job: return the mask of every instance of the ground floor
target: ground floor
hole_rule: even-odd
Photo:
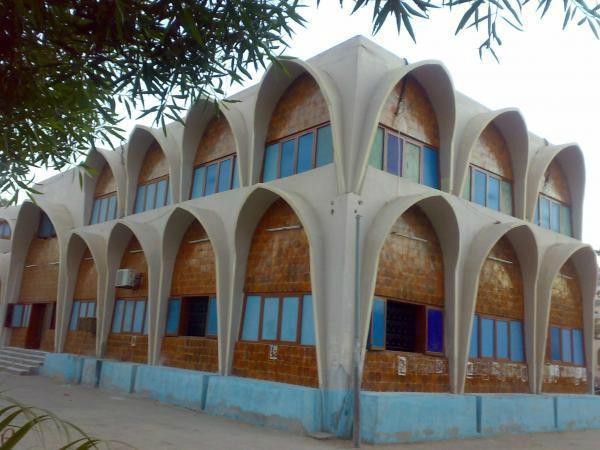
[[[85,386],[69,384],[41,376],[23,377],[1,374],[2,389],[8,391],[10,396],[26,404],[48,409],[65,419],[73,422],[92,435],[128,443],[135,448],[150,450],[155,449],[229,449],[236,448],[269,450],[290,449],[329,449],[352,448],[352,442],[345,440],[316,440],[308,436],[253,426],[224,418],[169,405],[160,404],[151,400],[122,394],[111,393]],[[541,433],[525,435],[504,435],[491,438],[386,446],[385,449],[433,450],[442,449],[532,449],[597,449],[597,444],[600,439],[600,430]],[[46,434],[46,448],[57,448],[57,442],[52,435]],[[117,449],[126,447],[115,444],[111,448]],[[31,442],[32,447],[39,446],[38,442]],[[376,448],[364,444],[362,448]]]

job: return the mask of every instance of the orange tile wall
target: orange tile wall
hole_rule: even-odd
[[[194,165],[200,165],[235,153],[235,141],[231,129],[227,120],[222,114],[219,114],[210,121],[205,130],[199,143],[196,154]]]
[[[425,90],[413,77],[408,76],[399,82],[394,88],[386,100],[380,119],[380,123],[399,132],[414,138],[427,144],[437,149],[440,149],[440,143],[438,123],[434,109]],[[407,84],[403,94],[402,93],[402,87],[405,82]],[[399,107],[399,101],[402,95],[402,102]]]
[[[328,107],[316,81],[307,73],[304,73],[294,80],[282,95],[272,114],[266,138],[267,143],[274,141],[312,127],[330,120]]]
[[[44,239],[38,238],[34,236],[30,244],[23,271],[20,293],[18,303],[26,303],[47,302],[56,301],[57,297],[59,264],[54,264],[59,262],[59,255],[58,240],[56,237]]]
[[[571,204],[570,197],[570,193],[567,181],[559,161],[553,160],[545,174],[545,178],[542,190],[542,192],[548,196],[567,204]]]
[[[120,334],[113,334],[111,333],[108,338],[107,345],[106,358],[115,360],[146,364],[148,355],[148,337],[140,335]]]
[[[96,184],[95,190],[94,197],[98,197],[115,192],[116,192],[117,188],[116,181],[114,177],[111,169],[109,165],[105,163],[103,168],[98,177]]]
[[[9,345],[13,347],[17,347],[24,348],[26,343],[27,332],[27,328],[12,328],[11,331],[10,341]]]
[[[163,152],[158,144],[155,140],[150,146],[146,153],[138,178],[138,185],[169,174],[168,163]]]
[[[407,301],[413,303],[444,307],[444,279],[442,251],[435,231],[430,221],[418,206],[414,206],[405,212],[395,223],[380,252],[375,291],[375,296]],[[443,356],[394,351],[368,350],[365,359],[362,385],[365,390],[382,391],[448,392],[449,388],[447,357]],[[398,375],[397,365],[399,357],[406,358],[407,366],[406,375]],[[404,236],[416,237],[427,241],[410,239]]]
[[[509,180],[513,180],[513,175],[511,159],[509,150],[505,140],[499,129],[491,122],[484,130],[481,134],[471,154],[471,163]]]
[[[218,372],[218,339],[201,337],[173,336],[164,336],[162,346],[162,356],[161,363],[167,366],[210,372]]]

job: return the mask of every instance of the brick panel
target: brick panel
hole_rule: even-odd
[[[271,142],[330,120],[328,107],[316,81],[307,73],[304,73],[294,80],[292,83],[282,95],[272,114],[266,138],[266,142]]]
[[[425,90],[413,77],[407,76],[396,85],[386,100],[379,122],[399,132],[412,137],[429,145],[437,149],[440,149],[440,143],[438,123],[435,111]],[[403,94],[402,91],[404,83],[406,83],[406,87]],[[402,101],[399,106],[400,97],[402,96]]]
[[[216,293],[216,280],[215,257],[210,241],[203,242],[189,243],[198,240],[207,238],[206,232],[198,221],[194,221],[183,236],[174,266],[171,291],[171,296],[194,295],[208,295]]]
[[[97,179],[95,190],[94,197],[98,197],[115,192],[117,189],[117,185],[111,169],[109,165],[105,162],[104,166]]]
[[[270,359],[270,347],[268,343],[256,342],[246,342],[238,341],[235,346],[233,366],[233,374],[239,376],[313,387],[318,387],[318,379],[316,355],[316,350],[314,346],[287,345],[278,344],[276,359]]]
[[[195,166],[221,158],[235,153],[235,142],[232,131],[228,122],[222,114],[219,114],[210,121],[206,128],[198,145],[194,163]]]
[[[138,179],[138,183],[143,183],[169,174],[168,162],[160,146],[154,141],[147,151],[142,165],[140,171]]]
[[[448,362],[446,357],[405,352],[387,351],[367,351],[365,359],[362,384],[362,390],[375,391],[414,392],[449,392]],[[399,358],[406,358],[406,374],[402,375],[398,373],[398,364]]]
[[[88,248],[82,257],[80,264],[77,278],[73,298],[76,300],[95,300],[97,295],[97,273],[94,261]]]
[[[161,361],[163,365],[180,368],[210,372],[218,372],[218,343],[217,339],[201,337],[173,336],[165,336],[163,339]]]
[[[479,137],[471,154],[470,162],[475,165],[508,179],[513,181],[513,175],[511,159],[509,149],[505,140],[499,129],[491,122],[484,130]]]
[[[42,332],[42,337],[40,346],[40,350],[42,350],[48,352],[54,352],[54,348],[55,330],[53,329],[47,329]]]
[[[570,204],[570,193],[567,181],[561,166],[557,159],[553,160],[545,174],[545,178],[542,192],[548,196],[567,204]]]
[[[30,244],[24,267],[19,298],[19,303],[28,303],[56,301],[57,297],[59,264],[59,255],[58,240],[56,237],[45,239],[34,237]]]
[[[73,331],[69,330],[67,333],[63,351],[66,353],[90,356],[94,356],[96,352],[95,346],[96,344],[96,335],[91,332],[79,330]]]
[[[113,334],[111,333],[107,339],[106,358],[115,360],[147,364],[148,348],[148,337],[140,335],[120,334]]]
[[[294,293],[311,292],[309,242],[303,229],[298,229],[282,231],[267,231],[271,228],[299,225],[300,221],[290,206],[284,200],[277,200],[266,212],[256,228],[252,241],[248,259],[245,286],[245,292],[290,292]]]
[[[12,328],[9,346],[23,348],[25,347],[27,332],[27,328]]]
[[[141,274],[141,281],[140,286],[136,289],[132,289],[116,288],[115,299],[136,298],[147,298],[148,280],[148,271],[145,256],[143,252],[138,252],[142,248],[135,236],[132,236],[127,247],[124,252],[119,268],[124,269],[134,269],[136,273]]]
[[[528,372],[528,366],[523,363],[517,363],[505,361],[497,361],[476,359],[470,360],[465,385],[465,392],[470,393],[529,393]]]

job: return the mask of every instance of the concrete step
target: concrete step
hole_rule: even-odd
[[[5,347],[0,349],[0,371],[3,371],[19,375],[28,375],[38,373],[40,368],[43,364],[45,359],[46,353],[42,351],[12,347]]]
[[[44,358],[26,356],[22,356],[16,353],[12,352],[8,352],[0,351],[0,358],[11,361],[19,362],[23,362],[38,366],[44,364]]]
[[[30,375],[34,373],[30,370],[24,369],[20,369],[15,367],[9,366],[4,366],[0,364],[0,372],[6,372],[11,373],[17,375]]]
[[[1,347],[0,351],[7,351],[16,352],[20,354],[33,356],[44,357],[47,353],[41,350],[13,347],[7,346],[2,348]]]
[[[31,364],[24,361],[20,361],[8,360],[7,359],[0,356],[0,366],[9,367],[13,367],[15,368],[28,370],[31,369],[36,369],[40,367],[42,365],[36,364]]]

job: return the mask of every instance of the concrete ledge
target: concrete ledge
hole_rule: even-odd
[[[123,362],[109,361],[103,360],[101,365],[100,374],[99,387],[104,389],[124,391],[132,394],[135,383],[135,378],[138,365],[136,364]]]
[[[244,378],[215,376],[209,378],[206,402],[206,412],[216,415],[221,415],[255,425],[302,433],[319,431],[321,427],[320,393],[318,389]]]
[[[461,438],[477,436],[476,417],[477,408],[475,396],[442,394],[362,392],[361,397],[361,434],[365,442],[376,444],[416,442],[426,440],[436,440]]]
[[[42,375],[74,383],[78,383],[80,379],[82,361],[81,363],[82,358],[76,355],[61,353],[48,353],[45,358],[44,363],[40,370]]]
[[[600,396],[586,395],[558,395],[555,397],[556,409],[557,427],[559,431],[570,430],[593,429],[600,429]]]
[[[552,397],[540,395],[530,395],[524,394],[520,395],[502,394],[496,395],[490,394],[476,396],[479,406],[478,427],[482,435],[491,435],[507,433],[522,433],[555,431],[554,402]]]
[[[100,378],[100,368],[103,361],[95,358],[83,358],[80,382],[83,385],[94,387],[98,386]]]
[[[204,372],[174,368],[162,366],[157,366],[139,365],[137,369],[135,380],[134,393],[149,397],[160,402],[183,406],[191,409],[202,410],[205,404],[206,392],[208,385],[208,378],[214,374]]]

